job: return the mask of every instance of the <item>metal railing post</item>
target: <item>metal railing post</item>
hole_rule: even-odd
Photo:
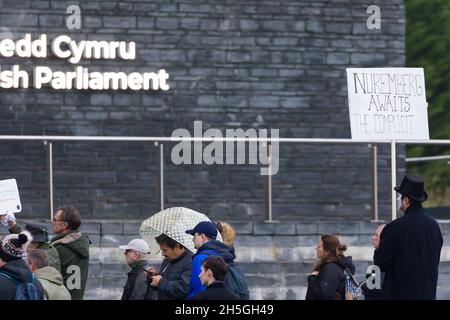
[[[392,139],[391,144],[391,191],[392,199],[391,197],[392,215],[392,220],[395,220],[397,217],[397,201],[396,190],[395,192],[394,188],[396,185],[396,141]]]
[[[158,149],[158,156],[157,165],[158,171],[157,188],[156,192],[159,205],[161,211],[164,210],[164,151],[163,144],[158,142],[155,142],[155,147],[159,148]]]
[[[53,157],[52,143],[50,142],[44,141],[44,145],[46,146],[47,160],[47,198],[48,208],[51,221],[53,218],[53,210],[54,212],[53,205],[53,167],[52,163]]]
[[[268,173],[265,177],[265,222],[268,223],[274,223],[279,222],[274,220],[273,221],[272,202],[272,148],[271,144],[268,144],[268,156],[269,162],[268,169]]]
[[[377,145],[373,144],[370,145],[371,151],[371,158],[372,168],[371,172],[372,178],[372,217],[374,222],[375,222],[379,221],[378,210],[378,183],[377,162]]]

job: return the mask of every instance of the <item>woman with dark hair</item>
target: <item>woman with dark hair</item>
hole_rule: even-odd
[[[345,281],[344,270],[348,269],[353,275],[355,271],[355,268],[352,262],[352,257],[345,257],[343,252],[347,250],[347,246],[339,243],[340,241],[338,237],[334,235],[322,235],[316,246],[316,255],[318,259],[314,267],[314,271],[308,278],[308,286],[306,296],[306,300],[345,300]]]

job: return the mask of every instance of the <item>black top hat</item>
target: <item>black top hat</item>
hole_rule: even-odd
[[[399,187],[394,187],[394,190],[404,195],[413,200],[421,202],[428,200],[428,196],[424,189],[424,182],[421,177],[415,176],[405,176]]]
[[[47,227],[45,225],[35,224],[26,224],[25,229],[26,230],[30,232],[30,233],[33,237],[33,241],[39,243],[49,242]]]

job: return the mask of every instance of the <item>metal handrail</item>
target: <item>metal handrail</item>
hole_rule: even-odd
[[[300,143],[369,144],[372,148],[378,144],[391,144],[391,160],[392,212],[392,220],[396,219],[396,192],[392,189],[396,184],[396,144],[450,145],[450,139],[410,140],[360,140],[333,138],[263,138],[241,137],[142,137],[130,136],[126,137],[110,136],[73,136],[21,135],[0,135],[0,141],[43,141],[47,148],[48,200],[50,215],[51,219],[53,216],[53,192],[52,141],[64,141],[68,142],[72,141],[127,142],[154,142],[159,151],[158,164],[159,177],[157,187],[157,194],[160,205],[160,209],[164,210],[164,172],[163,149],[163,142],[247,142],[286,143]],[[272,185],[271,176],[267,176],[265,185],[266,193],[265,206],[266,204],[266,222],[274,222],[272,219]],[[374,184],[372,194],[374,205],[374,219],[378,220],[377,206],[377,191],[376,148],[372,150],[372,168]]]
[[[406,157],[405,162],[410,163],[415,163],[426,162],[444,160],[450,160],[450,155],[443,155],[441,156],[435,156],[419,157],[415,157],[407,158]]]
[[[291,143],[348,143],[353,144],[357,143],[376,144],[390,144],[393,140],[355,140],[342,138],[271,138],[233,137],[143,137],[131,136],[127,137],[111,136],[57,136],[35,135],[0,135],[0,140],[12,140],[23,141],[27,140],[42,141],[110,141],[119,142],[123,141],[128,142],[180,142],[185,141],[198,142],[202,141],[207,142],[228,142],[236,142],[240,141],[245,142],[268,142]],[[450,145],[450,139],[431,139],[429,140],[395,140],[395,143],[400,144],[446,144]]]

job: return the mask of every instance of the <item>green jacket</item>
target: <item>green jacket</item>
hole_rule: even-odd
[[[86,286],[88,274],[89,260],[89,247],[90,241],[87,235],[77,231],[73,231],[62,235],[56,235],[51,241],[52,244],[58,251],[61,264],[61,273],[63,277],[65,286],[69,291],[73,300],[82,300],[83,298]]]
[[[59,254],[56,248],[46,242],[42,242],[44,243],[38,243],[37,247],[36,248],[44,250],[47,252],[48,256],[49,265],[55,268],[60,272],[61,268]],[[8,230],[12,234],[16,234],[21,233],[22,229],[17,223],[16,225]]]
[[[44,295],[46,300],[71,300],[71,295],[67,289],[64,285],[62,276],[59,271],[52,267],[49,266],[38,269],[34,272],[36,276],[41,283],[44,289]]]

